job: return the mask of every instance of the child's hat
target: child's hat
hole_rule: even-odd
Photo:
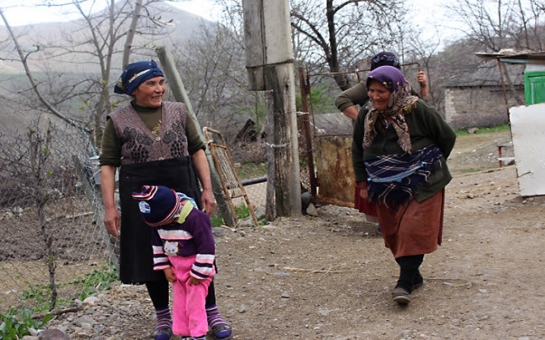
[[[141,192],[133,192],[132,196],[135,200],[139,200],[139,210],[145,222],[151,226],[160,226],[171,219],[180,211],[181,207],[179,197],[175,191],[165,186],[154,186],[144,185]]]

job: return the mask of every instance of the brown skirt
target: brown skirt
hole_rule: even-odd
[[[385,246],[390,249],[395,258],[405,256],[420,255],[434,252],[442,242],[444,199],[444,189],[420,203],[415,199],[393,209],[382,205],[378,205],[378,218],[382,233],[385,242]]]

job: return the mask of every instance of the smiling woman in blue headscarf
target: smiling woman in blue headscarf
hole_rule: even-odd
[[[360,194],[362,198],[377,203],[378,220],[385,243],[392,253],[400,268],[400,276],[392,293],[394,301],[400,304],[410,303],[412,289],[423,285],[423,278],[419,270],[425,254],[435,251],[441,243],[443,224],[444,188],[452,179],[447,166],[446,161],[455,144],[456,134],[433,107],[417,97],[411,94],[411,87],[401,72],[397,68],[390,66],[380,66],[368,74],[366,83],[370,100],[369,104],[360,110],[354,128],[352,150],[352,159],[356,181],[361,189]]]
[[[188,114],[185,105],[181,103],[163,101],[166,85],[163,73],[155,62],[153,60],[136,62],[128,65],[119,78],[114,89],[114,93],[130,95],[133,99],[129,105],[110,114],[107,119],[102,142],[102,152],[99,159],[101,167],[101,182],[105,211],[104,223],[107,230],[113,237],[120,237],[120,278],[123,283],[136,284],[145,284],[156,311],[157,323],[155,330],[155,340],[169,340],[172,335],[172,326],[169,305],[169,289],[168,282],[162,272],[153,270],[153,257],[151,245],[151,232],[140,216],[138,205],[132,198],[132,192],[138,192],[143,185],[162,185],[184,193],[193,198],[202,210],[211,215],[216,205],[212,190],[209,165],[204,151],[206,146],[199,133],[197,125]],[[213,281],[206,299],[206,307],[209,325],[217,339],[229,339],[231,335],[231,328],[222,318],[216,305]],[[121,216],[118,212],[114,196],[115,188],[115,176],[119,167],[119,185]]]

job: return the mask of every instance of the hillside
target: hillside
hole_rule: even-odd
[[[23,26],[11,27],[19,45],[27,54],[27,62],[30,70],[43,95],[63,114],[78,119],[83,119],[88,112],[80,109],[87,98],[74,97],[70,91],[85,79],[101,79],[100,70],[94,48],[90,42],[89,30],[84,19],[63,22],[45,23]],[[30,124],[46,112],[46,108],[37,101],[16,50],[13,42],[10,38],[6,29],[0,29],[0,38],[2,53],[0,60],[0,124],[3,128],[3,134],[7,131],[23,131]],[[152,58],[157,59],[155,52],[156,46],[167,46],[171,50],[180,49],[192,38],[198,37],[204,27],[213,28],[215,23],[165,3],[157,2],[149,5],[141,13],[165,24],[154,27],[149,19],[142,19],[131,48],[132,52],[131,61]],[[121,71],[123,45],[125,35],[119,32],[116,52],[112,57],[112,77],[116,78]],[[130,25],[128,21],[119,26],[120,32],[127,31]],[[86,89],[82,88],[82,93],[86,93]]]
[[[11,27],[22,49],[26,51],[38,51],[30,54],[28,61],[31,70],[36,71],[89,73],[98,72],[95,57],[84,53],[91,51],[91,45],[81,44],[90,39],[87,23],[83,18],[66,22],[42,23],[24,26]],[[158,2],[148,5],[142,13],[164,23],[162,26],[153,26],[149,20],[143,20],[132,46],[134,58],[139,58],[139,55],[150,55],[156,46],[179,46],[185,44],[189,39],[197,36],[203,25],[211,27],[214,23],[166,3]],[[3,48],[3,56],[0,60],[0,74],[23,73],[24,69],[15,52],[7,30],[3,29],[0,32],[0,38]],[[122,56],[121,52],[113,56],[113,65],[120,65]],[[128,20],[121,27],[121,32],[129,28]],[[118,42],[120,52],[123,46],[123,39]],[[70,48],[77,53],[66,53],[66,48]],[[53,56],[55,56],[55,62],[47,62]]]

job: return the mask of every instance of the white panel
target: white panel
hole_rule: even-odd
[[[535,105],[514,107],[510,109],[510,118],[512,135],[520,192],[521,196],[526,196],[545,195],[545,103]]]

